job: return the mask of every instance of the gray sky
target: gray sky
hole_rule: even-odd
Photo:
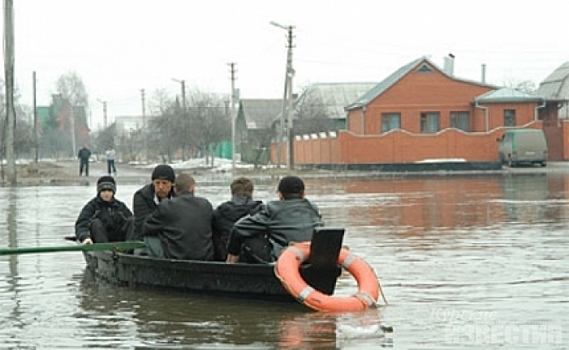
[[[25,104],[33,105],[32,72],[36,70],[38,105],[48,104],[58,76],[74,70],[82,77],[89,94],[93,128],[101,127],[103,108],[97,99],[107,101],[110,123],[115,115],[141,115],[141,89],[145,89],[148,100],[157,89],[165,89],[173,96],[180,93],[181,84],[171,79],[185,80],[188,91],[194,89],[229,94],[231,85],[228,62],[236,62],[236,87],[240,89],[242,98],[283,98],[286,59],[285,30],[271,25],[270,21],[295,26],[293,58],[295,91],[315,82],[378,82],[406,63],[426,55],[442,68],[444,55],[455,54],[455,76],[478,81],[481,77],[481,65],[486,64],[487,83],[501,85],[510,80],[519,81],[530,80],[538,84],[569,58],[566,36],[569,2],[560,0],[524,1],[497,0],[493,1],[477,0],[363,0],[341,1],[319,0],[163,0],[15,0],[16,82]]]

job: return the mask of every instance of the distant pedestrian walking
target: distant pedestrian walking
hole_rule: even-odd
[[[115,151],[113,147],[109,146],[106,152],[107,166],[107,172],[110,176],[111,174],[116,175],[115,158]]]
[[[78,157],[80,161],[79,172],[80,177],[85,171],[85,176],[89,176],[89,160],[91,155],[91,151],[89,149],[86,144],[79,150],[78,154]]]

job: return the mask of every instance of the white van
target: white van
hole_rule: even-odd
[[[506,164],[510,167],[523,163],[530,164],[539,164],[546,167],[548,150],[544,132],[540,129],[512,129],[506,131],[501,138],[498,139],[499,143],[498,153],[501,164]]]

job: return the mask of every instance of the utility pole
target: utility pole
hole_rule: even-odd
[[[288,26],[287,31],[287,42],[288,44],[287,49],[287,65],[286,78],[288,81],[288,97],[287,120],[286,124],[287,126],[287,139],[288,141],[287,166],[290,171],[294,168],[294,162],[293,158],[294,154],[294,141],[292,137],[293,115],[292,116],[293,108],[293,82],[294,70],[292,64],[293,32],[293,26]]]
[[[171,78],[173,82],[174,81],[180,83],[181,85],[182,110],[185,112],[187,111],[186,97],[185,86],[185,80],[180,80],[173,78]]]
[[[290,171],[294,168],[293,161],[294,142],[292,139],[292,106],[293,102],[292,98],[292,79],[294,75],[294,70],[292,64],[293,32],[294,26],[290,25],[286,26],[273,22],[269,22],[273,25],[287,31],[287,60],[285,80],[285,90],[283,100],[283,106],[280,121],[280,133],[277,153],[278,165],[279,169],[282,152],[282,147],[281,145],[283,138],[286,138],[287,160],[287,167]],[[286,137],[282,136],[286,129]],[[285,116],[285,110],[286,112],[286,120],[284,120]]]
[[[33,75],[33,113],[34,133],[35,155],[34,159],[36,164],[38,163],[38,149],[39,145],[38,144],[38,122],[36,96],[36,73],[34,70]]]
[[[185,84],[185,80],[182,80],[181,83],[181,89],[182,97],[183,109],[186,113],[187,109],[186,98]]]
[[[181,108],[183,120],[183,128],[184,132],[189,133],[191,128],[188,107],[186,103],[186,95],[185,80],[180,80],[173,78],[171,78],[172,81],[177,82],[181,84],[181,90],[182,108]],[[183,145],[182,153],[182,157],[185,161],[186,157],[186,153],[188,149],[188,145]],[[207,162],[209,155],[207,147],[205,151],[206,155],[206,162]],[[168,140],[168,150],[170,146],[170,140]],[[170,130],[170,125],[167,125],[168,131]],[[168,152],[169,156],[170,159],[170,152]]]
[[[107,126],[107,102],[99,99],[96,100],[101,103],[103,106],[103,125],[106,130]]]
[[[142,130],[142,136],[144,144],[144,147],[145,161],[148,162],[148,154],[147,133],[146,117],[145,98],[145,90],[141,88],[141,94],[142,114],[143,121]]]
[[[5,129],[6,134],[3,136],[6,153],[7,171],[7,179],[9,184],[13,186],[17,185],[14,149],[14,131],[15,119],[14,96],[14,63],[15,59],[14,48],[14,27],[13,0],[4,0],[4,55],[5,77],[6,113],[7,117]]]
[[[106,130],[108,124],[107,123],[108,119],[107,114],[107,102],[105,102],[107,101],[103,102],[103,110],[104,122],[104,126]]]
[[[74,106],[73,102],[69,99],[70,111],[70,126],[71,132],[72,150],[72,154],[76,156],[77,154],[76,138],[75,123]]]
[[[236,155],[236,120],[235,105],[236,101],[235,90],[235,63],[232,62],[227,64],[230,66],[231,82],[231,89],[230,102],[231,134],[232,156],[232,171],[235,171]]]

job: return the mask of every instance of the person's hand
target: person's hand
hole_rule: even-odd
[[[88,238],[84,239],[81,243],[85,245],[89,244],[93,244],[93,242],[91,238]]]
[[[239,260],[239,256],[237,255],[228,254],[227,256],[226,263],[230,264],[234,263],[237,263]]]

